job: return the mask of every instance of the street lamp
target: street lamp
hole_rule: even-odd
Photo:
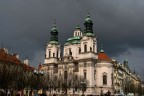
[[[86,82],[84,81],[81,82],[82,90],[82,95],[80,96],[85,96],[84,93],[84,92],[86,89]]]
[[[43,72],[41,65],[39,65],[38,69],[34,70],[34,75],[36,75],[38,79],[38,86],[37,84],[38,88],[36,89],[39,89],[40,77],[41,76],[45,75],[44,74],[44,70]]]

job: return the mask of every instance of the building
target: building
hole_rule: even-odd
[[[67,90],[67,94],[83,94],[90,95],[90,94],[97,95],[104,94],[108,92],[112,94],[114,94],[118,91],[122,89],[121,85],[119,85],[122,80],[120,77],[121,75],[118,74],[118,72],[121,72],[125,74],[125,78],[128,75],[133,78],[137,81],[137,77],[133,74],[129,74],[129,70],[124,67],[119,67],[120,65],[115,61],[108,57],[102,49],[98,53],[97,42],[97,36],[94,34],[93,29],[93,24],[92,19],[91,19],[89,14],[88,14],[84,22],[84,30],[82,31],[79,25],[77,25],[73,33],[72,37],[67,39],[64,45],[63,52],[63,54],[61,54],[61,45],[58,40],[58,31],[55,23],[51,31],[51,37],[46,47],[45,59],[44,60],[43,68],[50,78],[55,75],[59,77],[62,74],[64,74],[63,79],[68,80],[73,79],[72,76],[82,76],[83,80],[81,82],[81,86],[83,81],[84,80],[86,84],[86,88],[85,90],[79,89],[79,90],[72,88],[68,88]],[[74,75],[69,75],[72,74]]]
[[[27,83],[27,80],[29,76],[31,76],[32,73],[33,75],[34,68],[30,66],[27,64],[25,64],[26,62],[25,63],[21,62],[18,55],[16,54],[12,54],[7,51],[9,50],[5,48],[1,48],[3,49],[0,49],[0,82],[1,80],[0,85],[0,96],[5,96],[1,94],[4,93],[6,93],[6,89],[10,91],[11,90],[12,90],[16,91],[21,89],[23,90],[26,85],[29,84],[31,83]]]

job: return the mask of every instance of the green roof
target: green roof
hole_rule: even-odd
[[[53,44],[56,45],[59,43],[56,41],[50,41],[49,43],[53,45]]]
[[[51,32],[58,32],[58,31],[55,24],[54,23],[52,30],[51,28]]]
[[[68,38],[68,39],[65,44],[65,45],[74,44],[80,44],[81,37],[79,36],[73,36],[75,37]]]
[[[96,36],[92,33],[89,32],[84,34],[87,36],[90,37]]]
[[[85,20],[86,23],[92,23],[92,19],[91,19],[89,14],[88,14],[86,19]]]
[[[76,29],[81,29],[79,25],[78,26],[77,24]]]

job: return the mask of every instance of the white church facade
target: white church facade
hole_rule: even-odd
[[[45,56],[43,67],[45,71],[50,77],[54,75],[58,76],[58,78],[61,74],[68,75],[63,77],[63,79],[70,80],[68,79],[73,79],[72,76],[79,76],[83,77],[83,81],[82,79],[81,84],[85,82],[86,88],[84,91],[85,96],[86,95],[98,95],[109,92],[112,94],[116,93],[117,90],[122,90],[121,84],[117,85],[115,84],[120,83],[118,77],[114,77],[117,73],[115,69],[114,60],[110,59],[104,52],[105,51],[101,49],[99,53],[98,51],[97,44],[97,38],[93,31],[93,25],[92,18],[91,20],[89,13],[84,22],[84,28],[83,32],[79,26],[79,24],[75,29],[72,37],[67,39],[65,44],[64,45],[63,52],[61,49],[61,45],[58,40],[58,31],[55,24],[51,30],[51,37],[46,47],[46,51]],[[67,94],[83,94],[83,91],[72,88],[68,88],[67,90]],[[125,74],[124,70],[123,72],[122,70],[123,74]],[[62,52],[64,53],[62,55],[61,51]]]

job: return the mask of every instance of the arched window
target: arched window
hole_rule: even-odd
[[[105,73],[103,76],[103,85],[107,85],[107,75]]]
[[[81,51],[81,48],[79,48],[79,55]]]
[[[84,48],[84,52],[87,52],[87,45],[85,43]]]
[[[55,53],[53,53],[53,57],[55,57]]]
[[[51,56],[51,51],[49,51],[49,59]]]
[[[86,72],[84,72],[84,79],[88,78],[86,76]]]
[[[69,47],[69,55],[72,55],[71,49]]]
[[[79,33],[78,31],[78,35],[79,37]]]
[[[57,59],[58,57],[59,52],[57,50]]]
[[[93,52],[95,52],[95,45],[93,45]]]
[[[66,81],[67,79],[67,71],[64,71],[64,77]]]
[[[75,32],[75,36],[77,36],[77,32]]]
[[[90,52],[92,52],[92,47],[90,47]]]

